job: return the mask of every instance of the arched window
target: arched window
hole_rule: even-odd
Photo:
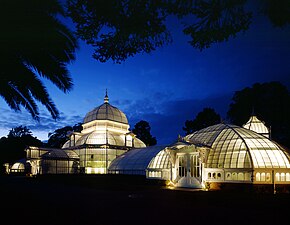
[[[245,180],[247,181],[251,181],[251,173],[246,172],[245,175]]]
[[[261,181],[260,174],[261,173],[256,173],[256,181]]]
[[[286,173],[286,181],[290,181],[290,173]]]
[[[271,174],[270,173],[266,173],[266,181],[269,182],[271,181]]]
[[[275,179],[276,181],[280,181],[280,174],[278,173],[275,174]]]
[[[238,180],[239,180],[243,181],[244,179],[244,173],[240,172],[239,174],[238,172]]]
[[[211,173],[208,173],[208,179],[211,179]]]
[[[180,177],[184,177],[185,175],[185,162],[184,157],[179,157],[179,175]]]
[[[281,173],[281,181],[285,181],[285,173]]]
[[[231,180],[231,173],[227,172],[229,173],[226,173],[226,180]]]
[[[238,173],[234,172],[232,174],[232,180],[237,180],[237,174]]]
[[[266,177],[264,172],[262,173],[261,174],[261,181],[266,181]]]
[[[195,155],[191,156],[191,163],[190,161],[191,167],[191,176],[194,177],[200,177],[200,165],[198,155]]]

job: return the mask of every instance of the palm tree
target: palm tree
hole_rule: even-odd
[[[0,27],[1,31],[0,40],[0,94],[12,110],[21,111],[21,106],[28,110],[34,119],[39,120],[39,110],[36,102],[43,104],[51,114],[52,118],[56,119],[59,117],[59,113],[46,88],[43,82],[43,78],[52,82],[57,88],[66,93],[72,88],[72,80],[66,65],[75,59],[75,51],[77,48],[77,41],[73,34],[73,32],[62,23],[59,18],[64,15],[63,8],[57,0],[29,0],[21,1],[1,0],[0,15]]]

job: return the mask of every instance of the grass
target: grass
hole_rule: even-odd
[[[205,224],[270,224],[289,223],[290,194],[249,193],[245,192],[207,191],[194,191],[187,189],[170,190],[166,188],[163,182],[148,180],[141,176],[110,175],[74,176],[40,176],[35,178],[19,176],[10,177],[6,176],[0,177],[1,209],[1,220],[12,225],[17,224],[60,225],[73,224],[88,225],[92,224],[97,225],[134,224],[138,225],[149,224],[170,224],[174,225]]]

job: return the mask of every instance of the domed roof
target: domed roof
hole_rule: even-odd
[[[124,140],[118,135],[110,132],[104,133],[99,133],[95,131],[84,135],[77,140],[76,145],[77,146],[85,144],[98,145],[102,145],[107,144],[117,146],[124,146]]]
[[[142,148],[146,147],[146,146],[143,141],[142,141],[136,137],[134,139],[134,148]]]
[[[104,99],[104,103],[101,105],[95,108],[91,111],[87,113],[84,119],[84,123],[87,123],[96,120],[108,120],[118,122],[125,124],[128,124],[128,121],[126,116],[122,111],[115,107],[109,104],[109,99],[106,92],[106,95]]]
[[[125,146],[125,139],[123,138],[118,134],[114,132],[107,131],[102,133],[97,131],[93,131],[93,132],[88,133],[81,136],[75,136],[75,140],[70,140],[67,141],[62,147],[63,149],[72,147],[73,146],[78,146],[86,144],[91,145],[102,145],[107,144],[115,146]],[[143,148],[147,146],[139,139],[135,137],[134,140],[133,144],[134,148]],[[75,141],[75,145],[74,142],[74,141]]]
[[[243,125],[244,128],[249,129],[263,135],[267,137],[269,137],[269,130],[262,121],[261,121],[254,115],[252,116],[251,116],[247,123]]]
[[[210,147],[206,163],[206,167],[211,168],[290,168],[289,157],[288,153],[280,146],[266,137],[248,129],[233,125],[227,124],[218,124],[200,130],[186,136],[184,139],[191,143],[204,145]]]
[[[115,171],[122,171],[122,173],[127,174],[141,174],[145,175],[146,168],[147,168],[151,160],[162,150],[167,146],[148,146],[150,147],[143,148],[139,148],[133,149],[127,152],[113,160],[108,169],[110,173],[115,173]]]

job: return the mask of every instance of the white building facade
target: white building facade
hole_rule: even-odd
[[[105,174],[112,161],[132,148],[143,148],[147,146],[133,134],[129,129],[130,127],[126,115],[120,110],[109,103],[109,99],[106,93],[103,104],[95,108],[86,114],[82,125],[83,129],[80,133],[76,132],[69,133],[69,140],[63,145],[62,149],[53,149],[34,147],[29,147],[26,149],[27,157],[27,162],[30,165],[32,174],[55,174],[59,173],[64,174],[76,173],[93,174]]]
[[[277,185],[290,184],[290,157],[287,149],[270,139],[265,129],[257,128],[257,126],[251,126],[254,130],[241,127],[234,125],[221,123],[213,126],[208,127],[190,134],[171,145],[160,147],[132,150],[121,158],[114,160],[109,169],[109,173],[124,173],[131,174],[127,171],[134,171],[127,162],[131,162],[133,157],[137,162],[139,157],[141,162],[143,151],[149,151],[151,155],[151,160],[143,161],[144,165],[139,167],[145,168],[147,178],[167,180],[174,187],[208,188],[212,187],[216,188],[223,185],[234,184],[260,184]],[[259,130],[261,134],[254,131]],[[255,123],[259,120],[256,117]],[[260,126],[265,126],[262,122]]]
[[[241,127],[235,125],[222,123],[207,127],[184,137],[179,137],[175,143],[168,145],[148,147],[131,132],[126,115],[120,110],[109,103],[109,99],[106,92],[104,103],[87,113],[82,124],[83,128],[81,132],[73,132],[69,134],[69,139],[61,149],[40,148],[31,146],[26,149],[27,155],[25,165],[18,164],[13,167],[16,172],[28,168],[30,174],[74,174],[78,173],[87,174],[123,174],[142,175],[150,179],[164,180],[170,185],[176,187],[199,188],[203,189],[216,188],[226,185],[236,184],[245,185],[290,185],[290,157],[288,149],[271,140],[269,128],[255,116],[251,116],[248,122]]]

